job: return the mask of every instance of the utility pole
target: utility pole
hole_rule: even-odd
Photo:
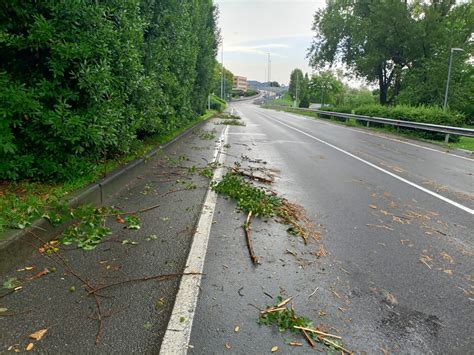
[[[452,62],[453,56],[453,52],[458,51],[464,51],[463,49],[459,48],[451,48],[450,55],[449,65],[448,70],[448,74],[446,86],[444,102],[443,109],[445,110],[447,109],[448,97],[449,85],[451,73]]]
[[[223,43],[222,41],[221,54],[221,96],[220,94],[221,99],[224,99],[224,54]]]
[[[271,62],[270,53],[266,53],[268,54],[268,82],[270,86],[271,78]]]

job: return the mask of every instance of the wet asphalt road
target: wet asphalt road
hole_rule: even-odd
[[[190,342],[190,353],[197,354],[243,353],[250,354],[270,353],[272,346],[279,346],[279,353],[307,353],[314,352],[300,337],[279,333],[277,329],[258,326],[258,309],[274,303],[270,296],[295,296],[295,310],[330,332],[342,336],[346,347],[358,353],[462,354],[474,353],[474,311],[473,293],[474,217],[468,211],[474,207],[474,162],[465,152],[451,152],[460,156],[446,155],[441,147],[411,141],[407,144],[396,141],[396,137],[341,126],[286,113],[262,109],[247,102],[233,105],[246,123],[245,127],[230,127],[226,166],[236,161],[242,162],[242,156],[267,161],[266,168],[278,171],[274,189],[287,198],[302,205],[313,222],[322,233],[321,242],[328,256],[317,258],[320,243],[313,242],[306,246],[296,237],[287,235],[285,228],[272,221],[254,220],[252,232],[255,251],[262,264],[256,268],[251,265],[241,227],[246,217],[236,211],[234,202],[219,198],[209,243],[200,294]],[[304,134],[301,131],[331,144],[413,183],[428,189],[465,207],[459,208],[393,177]],[[303,347],[290,347],[287,343],[292,340],[302,341]]]

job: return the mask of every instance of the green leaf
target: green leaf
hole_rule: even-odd
[[[20,286],[21,284],[21,282],[16,278],[8,278],[3,284],[3,288],[8,289],[15,289],[15,288]]]

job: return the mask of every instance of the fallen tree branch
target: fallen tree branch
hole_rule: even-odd
[[[98,216],[106,217],[113,216],[130,215],[134,215],[143,213],[157,208],[161,206],[160,205],[157,205],[153,206],[139,210],[130,212],[124,212],[105,214],[100,215]]]
[[[233,173],[239,175],[244,176],[257,181],[269,184],[273,184],[273,180],[268,178],[263,177],[247,173],[241,170],[234,167],[232,167],[231,170]]]
[[[159,281],[163,281],[172,279],[180,276],[191,275],[202,275],[202,273],[198,273],[192,272],[190,273],[180,273],[172,274],[158,275],[146,277],[137,278],[124,280],[96,288],[89,291],[88,294],[94,294],[101,290],[115,286],[127,283],[136,282],[141,282],[153,280]]]
[[[251,210],[248,214],[247,219],[244,225],[243,226],[245,233],[248,248],[250,256],[251,259],[254,265],[258,265],[258,260],[254,253],[253,246],[250,237],[250,227],[252,215],[252,211]]]
[[[28,311],[24,311],[15,313],[0,313],[0,317],[11,317],[23,314],[29,313],[32,311],[30,310],[26,310]]]
[[[10,294],[15,292],[15,289],[11,289],[13,290],[10,290],[0,295],[0,299]]]

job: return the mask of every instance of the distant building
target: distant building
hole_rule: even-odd
[[[233,85],[232,89],[235,90],[240,90],[246,92],[248,88],[248,84],[247,79],[246,77],[238,76],[234,76],[233,79]]]

